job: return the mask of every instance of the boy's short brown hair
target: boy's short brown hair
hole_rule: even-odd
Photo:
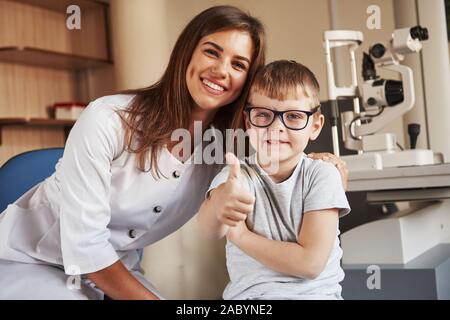
[[[310,98],[314,105],[310,107],[313,108],[320,105],[320,86],[315,76],[311,70],[305,66],[293,60],[278,60],[268,64],[258,71],[252,83],[251,91],[262,93],[272,99],[282,100],[286,100],[295,98],[299,98],[299,95]]]

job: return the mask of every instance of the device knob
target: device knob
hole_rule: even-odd
[[[377,104],[377,102],[375,98],[371,97],[367,100],[367,104],[370,106],[373,106]]]
[[[420,132],[420,124],[416,123],[410,123],[412,124],[408,124],[408,134],[410,138],[410,147],[411,149],[415,149],[416,148],[417,138]]]
[[[385,46],[383,44],[377,43],[370,48],[369,52],[374,58],[378,59],[382,57],[385,54],[386,50]]]
[[[422,28],[419,24],[418,26],[412,27],[410,30],[410,34],[413,39],[417,39],[421,41],[428,40],[429,38],[428,28]]]

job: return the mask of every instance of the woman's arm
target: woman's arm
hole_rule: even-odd
[[[309,279],[315,279],[323,270],[327,262],[335,241],[336,237],[338,218],[338,209],[328,209],[317,211],[311,211],[304,214],[302,224],[298,238],[298,243],[272,240],[263,237],[248,230],[245,223],[241,223],[236,227],[232,227],[227,234],[228,239],[232,242],[248,255],[252,257],[269,268],[282,273]]]
[[[87,277],[92,281],[108,296],[115,300],[159,300],[159,298],[142,285],[125,267],[122,262],[119,260],[108,267],[93,273],[87,274]]]

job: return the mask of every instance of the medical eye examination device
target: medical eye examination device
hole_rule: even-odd
[[[341,243],[344,253],[342,261],[346,276],[343,285],[343,298],[368,299],[450,299],[450,165],[439,150],[422,149],[416,148],[417,138],[421,131],[426,134],[426,129],[415,123],[408,123],[407,128],[410,149],[405,148],[394,133],[382,131],[391,122],[405,115],[415,106],[416,100],[413,69],[403,63],[406,55],[419,55],[430,36],[427,28],[418,25],[394,30],[391,38],[386,41],[372,44],[366,52],[359,50],[363,42],[363,33],[359,31],[345,30],[324,31],[324,48],[327,73],[328,97],[331,107],[330,121],[332,129],[333,152],[338,156],[343,147],[355,154],[341,156],[349,170],[349,192],[364,191],[369,204],[408,203],[409,207],[388,215],[384,218],[355,227],[341,235]],[[337,86],[333,61],[333,51],[337,48],[347,49],[350,65],[349,69],[351,81],[350,86]],[[380,288],[371,288],[367,279],[378,269],[381,282]],[[340,100],[351,100],[354,110],[340,112]],[[359,81],[356,58],[359,53],[362,57],[361,76],[362,81]],[[379,70],[395,75],[389,79],[379,76]]]

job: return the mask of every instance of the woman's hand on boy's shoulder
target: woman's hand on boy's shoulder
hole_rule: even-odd
[[[341,159],[335,155],[331,153],[326,152],[322,153],[315,153],[313,152],[308,154],[308,157],[314,160],[322,160],[333,164],[338,170],[341,176],[342,181],[344,189],[345,190],[347,191],[348,183],[348,179],[349,171],[348,171],[346,163]]]

